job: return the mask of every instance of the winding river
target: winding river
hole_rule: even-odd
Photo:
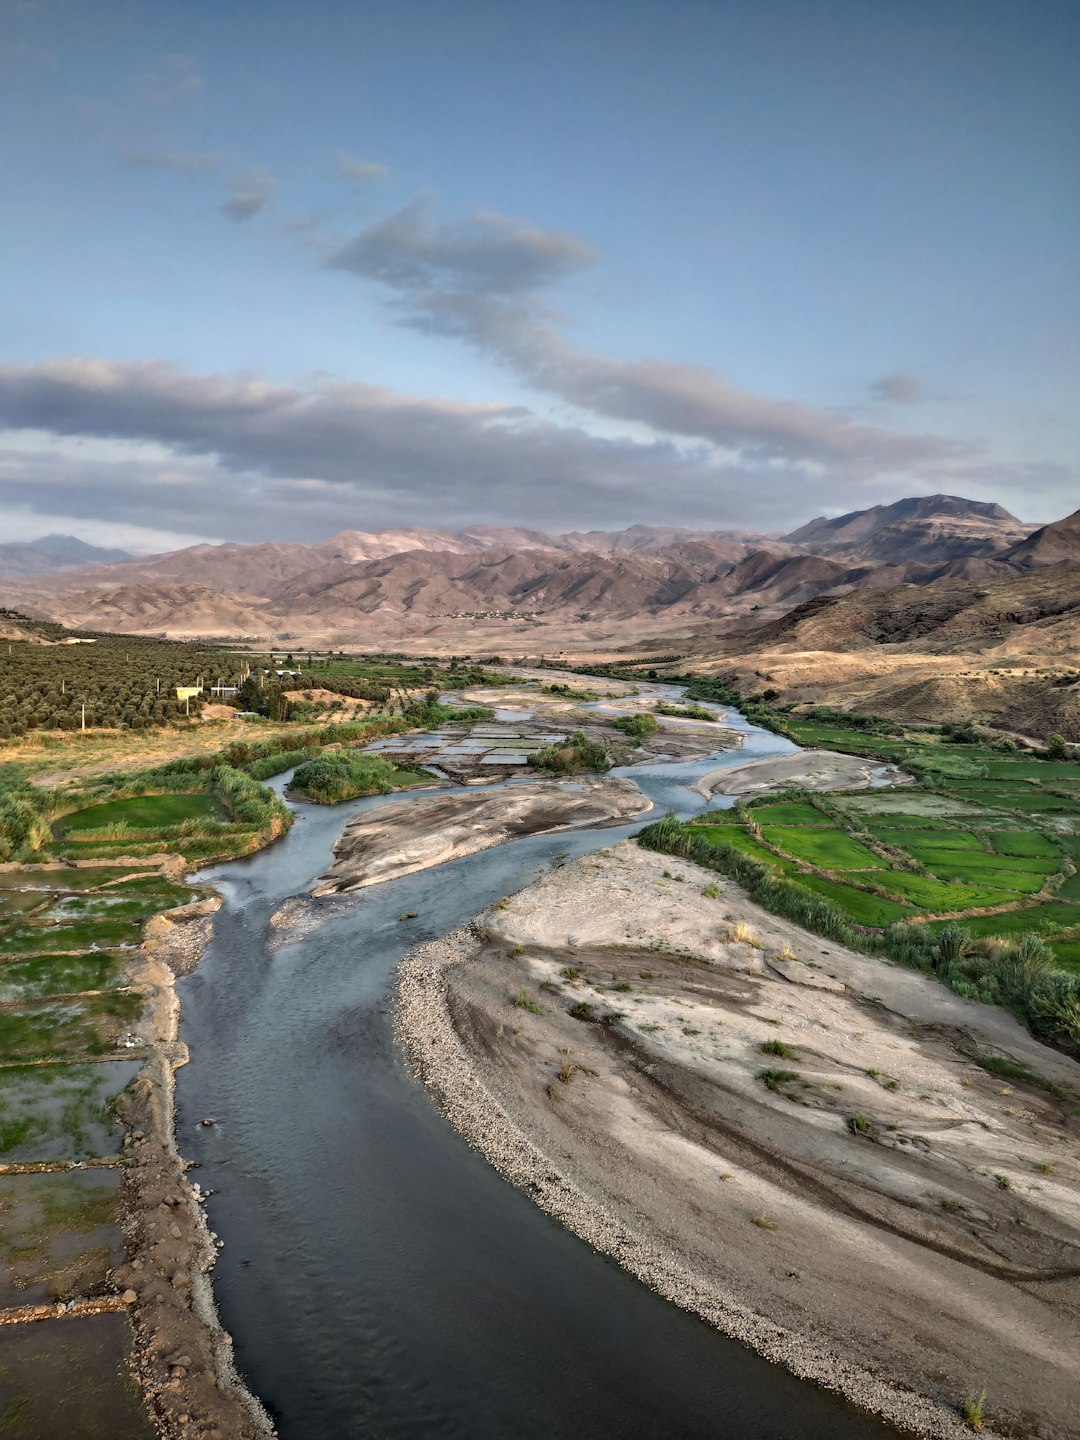
[[[530,837],[364,891],[308,936],[276,950],[267,948],[268,919],[286,897],[302,893],[328,865],[331,846],[349,815],[386,802],[380,796],[329,809],[301,805],[289,837],[264,853],[202,873],[225,895],[211,944],[196,974],[181,983],[183,1034],[194,1059],[177,1074],[180,1151],[199,1162],[210,1222],[225,1243],[215,1273],[215,1293],[241,1369],[273,1415],[282,1440],[502,1440],[692,1440],[868,1440],[896,1433],[831,1395],[791,1377],[652,1293],[539,1211],[452,1132],[403,1064],[392,1036],[391,995],[395,965],[412,945],[456,928],[496,899],[536,880],[556,859],[609,845],[641,825]],[[704,806],[687,782],[723,765],[796,747],[731,715],[745,735],[745,747],[687,764],[656,764],[627,770],[662,812],[688,814]],[[678,687],[656,687],[676,699]]]

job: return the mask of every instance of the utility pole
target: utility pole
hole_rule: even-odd
[[[85,721],[85,701],[81,705],[81,731],[85,732],[86,728]]]

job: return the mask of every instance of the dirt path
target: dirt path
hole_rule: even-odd
[[[817,939],[757,908],[736,886],[687,862],[649,854],[628,842],[561,867],[456,935],[413,951],[400,970],[398,1028],[410,1058],[457,1128],[549,1211],[661,1292],[801,1375],[828,1385],[917,1435],[951,1437],[970,1433],[958,1416],[964,1397],[987,1386],[987,1431],[1057,1440],[1080,1435],[1080,1122],[1080,1066],[1037,1043],[1004,1012],[965,1001],[927,979]],[[975,1060],[1005,1053],[1072,1097],[987,1073]]]

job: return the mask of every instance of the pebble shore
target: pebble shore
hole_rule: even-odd
[[[956,1413],[927,1398],[899,1388],[806,1336],[775,1324],[730,1293],[696,1275],[677,1255],[637,1231],[610,1207],[586,1193],[522,1130],[491,1094],[453,1024],[448,1004],[447,976],[455,967],[467,964],[482,940],[472,925],[417,947],[400,962],[396,987],[395,1029],[410,1065],[455,1130],[505,1178],[529,1194],[538,1206],[598,1251],[608,1255],[655,1292],[792,1373],[838,1393],[863,1410],[878,1415],[904,1433],[925,1440],[961,1440],[972,1432]]]

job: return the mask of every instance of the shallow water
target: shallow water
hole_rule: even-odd
[[[277,1419],[282,1440],[520,1437],[524,1440],[649,1440],[676,1436],[739,1440],[869,1440],[894,1433],[827,1394],[795,1380],[656,1296],[535,1208],[454,1135],[403,1065],[392,1038],[391,989],[396,961],[419,940],[448,932],[500,897],[534,881],[560,856],[585,853],[633,833],[640,825],[531,837],[361,892],[312,935],[268,954],[266,923],[283,898],[303,891],[328,864],[331,846],[349,814],[386,803],[381,797],[334,808],[303,806],[287,840],[257,856],[206,873],[225,893],[212,944],[196,974],[182,982],[183,1032],[194,1059],[178,1073],[180,1148],[200,1162],[211,1222],[224,1241],[214,1286],[241,1368]],[[690,813],[706,805],[685,783],[720,765],[795,747],[746,725],[746,747],[692,763],[627,769],[663,811]]]

